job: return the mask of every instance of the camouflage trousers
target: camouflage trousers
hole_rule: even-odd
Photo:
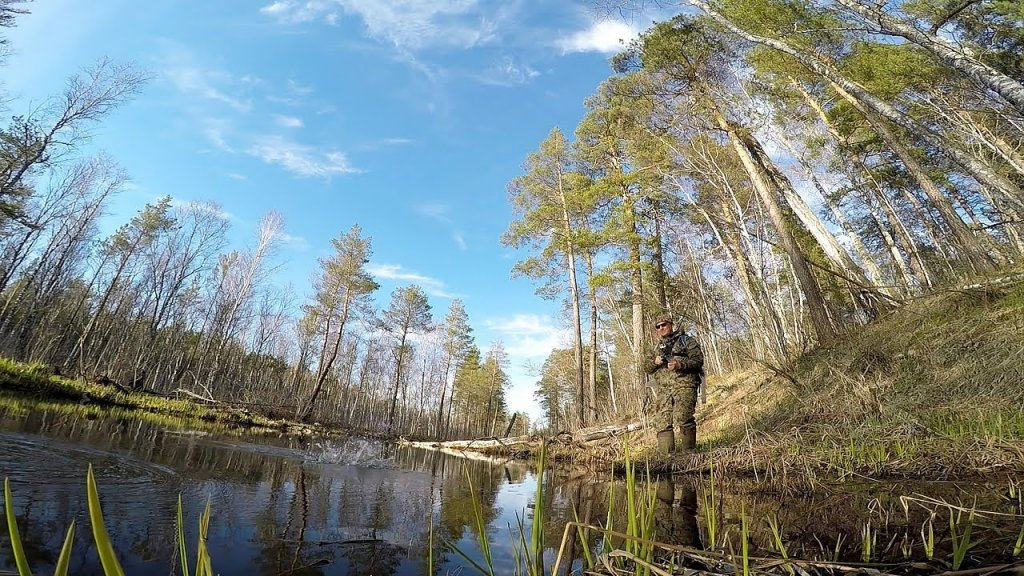
[[[655,376],[656,397],[654,403],[653,423],[656,430],[674,430],[678,433],[685,428],[696,427],[695,413],[698,396],[698,383],[695,375],[685,375],[681,376],[663,371]]]

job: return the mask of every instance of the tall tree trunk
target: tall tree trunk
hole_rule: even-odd
[[[299,421],[306,421],[312,413],[317,399],[338,355],[340,347],[344,337],[346,324],[348,319],[351,296],[351,291],[346,289],[343,297],[342,308],[338,322],[338,327],[335,337],[331,339],[330,328],[331,322],[330,311],[325,321],[325,341],[321,353],[313,389],[305,402],[297,401],[300,406],[296,416]],[[330,345],[328,350],[329,341]]]
[[[589,402],[591,407],[590,422],[595,424],[598,420],[597,392],[596,388],[598,365],[597,339],[598,329],[598,318],[599,314],[596,285],[593,280],[594,274],[593,255],[588,251],[585,255],[585,262],[588,278],[588,294],[590,323],[589,330],[589,356],[588,363],[590,368],[588,375]]]
[[[760,164],[757,152],[760,148],[749,131],[740,128],[728,120],[717,108],[716,104],[709,102],[716,122],[720,128],[728,134],[730,142],[736,152],[762,203],[766,209],[779,237],[782,246],[790,261],[799,286],[807,301],[809,317],[818,341],[826,340],[834,334],[835,330],[830,320],[825,300],[805,258],[789,228],[778,201],[778,190],[773,190],[765,167]]]
[[[582,324],[580,306],[579,284],[577,277],[575,243],[573,238],[574,230],[569,208],[567,193],[563,185],[563,178],[560,174],[558,181],[558,192],[560,196],[564,244],[563,248],[566,260],[567,279],[572,309],[573,323],[573,331],[575,382],[578,399],[578,415],[582,427],[586,425],[586,396],[583,355]]]
[[[1018,213],[1024,213],[1024,194],[1018,186],[953,141],[925,126],[872,93],[860,84],[849,79],[829,64],[780,40],[754,35],[740,28],[727,18],[712,8],[706,0],[686,0],[734,33],[749,41],[764,45],[789,55],[812,71],[842,87],[868,107],[874,110],[881,116],[906,130],[913,136],[923,140],[946,154],[980,183],[999,191],[1002,197],[1013,206]]]
[[[950,231],[964,262],[974,268],[983,270],[991,267],[992,261],[953,207],[950,201],[927,174],[912,152],[874,111],[863,105],[846,90],[832,81],[831,86],[840,96],[861,113],[888,148],[897,156],[940,215],[944,224]]]
[[[840,4],[858,13],[867,21],[878,26],[881,31],[888,34],[902,37],[930,52],[945,64],[971,78],[1001,96],[1024,115],[1024,84],[1021,83],[978,60],[948,39],[935,33],[925,32],[887,13],[877,6],[866,6],[857,0],[835,0]]]

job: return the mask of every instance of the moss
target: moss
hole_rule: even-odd
[[[0,357],[0,390],[21,395],[28,399],[56,403],[87,404],[132,412],[168,416],[240,428],[248,428],[305,435],[311,432],[311,427],[295,422],[274,420],[240,409],[229,407],[205,406],[186,400],[139,392],[125,393],[112,386],[76,379],[70,379],[50,373],[47,367],[38,363],[23,363]],[[317,433],[328,433],[323,429],[317,429]]]

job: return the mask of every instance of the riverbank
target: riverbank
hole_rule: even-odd
[[[760,368],[709,378],[706,404],[698,407],[699,436],[697,453],[664,457],[656,452],[654,434],[650,429],[630,434],[628,441],[633,458],[648,462],[652,472],[699,473],[717,472],[806,485],[849,478],[964,479],[1024,474],[1024,283],[1019,277],[935,294],[907,302],[869,324],[839,336],[785,366]],[[549,459],[570,460],[596,466],[622,466],[626,441],[616,438],[595,446],[549,444]],[[518,444],[511,450],[493,447],[483,451],[531,459],[535,450]]]
[[[1024,472],[1024,282],[1017,280],[942,292],[910,302],[867,325],[839,337],[769,375],[767,370],[752,371],[711,383],[708,404],[700,410],[702,452],[732,471],[780,476],[887,477],[941,479]],[[682,470],[701,463],[669,462],[671,468]]]
[[[224,428],[299,436],[326,436],[342,434],[345,432],[317,424],[309,424],[283,419],[272,419],[244,408],[230,406],[204,405],[190,399],[178,398],[142,392],[125,391],[111,385],[68,378],[50,373],[46,366],[35,364],[28,364],[0,358],[0,392],[32,399],[33,401],[57,404],[61,403],[94,407],[103,410],[116,409],[125,413],[160,416],[181,419],[199,424],[205,423]]]

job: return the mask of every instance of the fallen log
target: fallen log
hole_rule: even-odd
[[[611,439],[623,434],[644,429],[648,425],[639,422],[620,425],[607,425],[582,429],[573,432],[563,431],[545,439],[537,435],[530,435],[507,438],[487,437],[468,440],[434,441],[410,441],[403,439],[398,440],[399,445],[420,448],[488,452],[500,449],[511,451],[538,446],[542,443],[570,445],[588,445]]]

